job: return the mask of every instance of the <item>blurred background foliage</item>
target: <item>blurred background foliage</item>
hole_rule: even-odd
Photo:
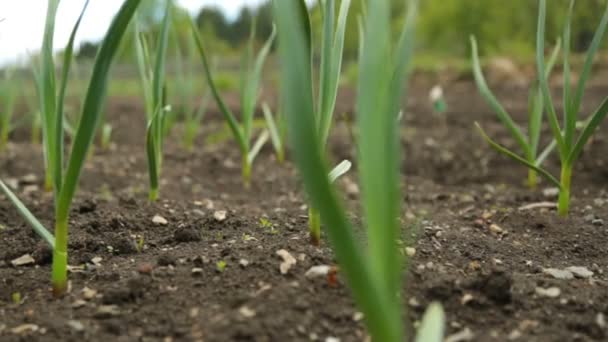
[[[467,58],[469,51],[469,35],[476,35],[480,44],[481,53],[485,56],[505,55],[515,59],[525,60],[532,57],[534,50],[538,1],[530,0],[421,0],[417,42],[419,53],[430,58]],[[252,20],[257,19],[257,38],[261,44],[272,31],[273,20],[270,3],[267,2],[256,8],[243,8],[235,20],[228,20],[220,9],[213,7],[205,7],[198,13],[189,13],[182,9],[176,8],[174,18],[176,38],[182,43],[189,39],[188,24],[188,15],[193,15],[205,38],[206,43],[215,54],[237,54],[248,38]],[[588,45],[606,4],[606,0],[581,0],[577,2],[573,23],[573,51],[583,51]],[[569,0],[551,0],[549,4],[547,23],[547,39],[553,43],[561,34]],[[352,4],[345,47],[346,58],[356,57],[358,39],[357,20],[364,2],[370,0],[352,0]],[[156,31],[165,0],[146,0],[139,14],[139,20],[144,28],[152,34]],[[394,29],[398,31],[405,14],[405,0],[393,0]],[[134,54],[131,34],[123,44],[123,59],[131,60]],[[320,34],[320,14],[317,6],[313,4],[311,8],[313,27],[317,30],[316,34]],[[81,46],[80,57],[93,57],[96,47],[95,43],[86,43]]]

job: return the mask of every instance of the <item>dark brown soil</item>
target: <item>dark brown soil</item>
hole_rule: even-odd
[[[308,279],[304,273],[314,265],[335,265],[331,249],[326,245],[316,248],[308,244],[305,199],[292,164],[278,165],[268,145],[255,164],[252,188],[245,191],[241,185],[238,152],[232,140],[204,145],[205,138],[223,126],[217,113],[207,119],[196,150],[189,153],[179,146],[180,126],[166,143],[161,202],[148,204],[144,138],[143,107],[134,99],[112,99],[108,113],[116,131],[112,151],[96,151],[86,166],[72,214],[70,244],[71,292],[62,299],[53,299],[49,290],[50,252],[5,199],[0,200],[0,341],[315,341],[335,337],[343,341],[365,341],[365,329],[342,278],[335,284],[330,277]],[[403,240],[416,249],[407,271],[403,306],[408,308],[407,323],[414,323],[431,301],[442,301],[448,315],[449,335],[470,331],[470,338],[453,341],[608,341],[608,196],[607,133],[600,131],[576,168],[572,214],[561,220],[552,209],[518,210],[523,205],[551,200],[541,191],[549,186],[544,182],[538,191],[527,190],[523,184],[527,171],[489,149],[472,128],[477,120],[497,139],[512,147],[514,143],[468,81],[453,81],[446,88],[449,112],[443,119],[433,115],[425,95],[432,84],[428,79],[414,82],[403,126]],[[53,219],[52,198],[41,190],[43,177],[40,147],[28,144],[26,132],[16,133],[9,148],[0,158],[1,178],[19,183],[19,195],[48,226]],[[525,88],[505,85],[498,92],[518,121],[524,122],[527,99]],[[334,160],[353,157],[354,149],[344,122],[337,122],[330,149]],[[355,169],[340,184],[354,221],[360,222]],[[564,268],[572,266],[585,267],[595,274],[587,279],[558,280],[542,272],[546,268]],[[588,93],[585,114],[595,107],[608,89],[595,85]],[[296,258],[298,263],[284,276],[279,271],[281,248]],[[340,96],[339,111],[351,112],[354,93],[347,90]],[[36,264],[13,268],[11,261],[25,254],[33,255]],[[540,296],[537,289],[558,288],[561,293],[555,298]],[[228,212],[224,222],[213,217],[220,209]],[[166,225],[152,223],[157,214],[168,220]],[[16,292],[22,297],[18,305],[11,298]],[[557,160],[549,160],[550,168],[556,172]],[[227,265],[220,273],[217,263],[221,261]]]

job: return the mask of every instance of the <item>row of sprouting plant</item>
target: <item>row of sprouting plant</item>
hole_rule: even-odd
[[[314,42],[305,1],[273,0],[276,28],[256,56],[252,38],[243,59],[239,120],[225,103],[213,77],[204,43],[195,24],[191,21],[192,42],[200,56],[206,80],[213,98],[223,114],[241,152],[244,185],[249,183],[252,163],[264,143],[270,138],[281,161],[284,157],[285,139],[289,139],[295,163],[299,170],[310,201],[309,229],[313,243],[320,243],[322,223],[356,301],[365,315],[367,327],[375,341],[403,341],[405,334],[401,299],[403,255],[396,244],[401,232],[399,221],[400,158],[398,124],[411,55],[418,4],[417,0],[408,0],[408,13],[400,36],[392,39],[389,0],[368,1],[362,15],[357,18],[359,26],[359,74],[356,100],[358,165],[367,234],[366,248],[357,238],[332,184],[334,180],[350,168],[350,162],[346,160],[329,172],[325,150],[335,109],[350,0],[342,0],[338,10],[334,0],[319,1],[323,19],[320,43],[320,67],[315,66]],[[52,235],[2,181],[0,188],[39,235],[53,248],[52,285],[56,295],[64,294],[67,284],[69,210],[77,187],[80,174],[100,122],[111,63],[121,40],[141,0],[126,0],[112,23],[97,55],[88,89],[82,105],[82,113],[75,128],[67,163],[63,161],[65,130],[63,102],[72,60],[74,38],[80,22],[76,23],[64,54],[63,66],[58,88],[53,59],[53,41],[54,23],[59,0],[49,0],[41,61],[36,73],[46,170],[55,201],[55,231]],[[583,123],[579,138],[575,139],[578,113],[594,56],[602,40],[608,21],[608,8],[594,38],[576,90],[571,94],[569,61],[570,19],[575,0],[571,2],[563,39],[546,64],[544,52],[546,0],[539,0],[537,65],[539,74],[532,90],[530,119],[527,135],[514,122],[489,90],[482,74],[474,37],[472,41],[474,74],[481,93],[497,112],[500,119],[511,132],[523,151],[523,158],[496,143],[479,128],[484,138],[496,149],[530,168],[529,183],[534,188],[539,174],[560,188],[559,213],[565,216],[568,212],[573,165],[586,143],[608,112],[607,101]],[[166,53],[170,35],[172,3],[168,0],[158,37],[152,50],[146,36],[135,27],[137,62],[142,80],[147,120],[146,152],[148,160],[150,183],[150,201],[158,198],[166,125],[171,109],[166,99],[165,80]],[[253,118],[256,111],[264,62],[276,36],[278,40],[281,104],[279,114],[273,114],[267,106],[262,106],[268,127],[254,140]],[[548,77],[559,55],[561,43],[564,47],[564,116],[561,128],[548,83]],[[432,304],[419,330],[418,341],[442,341],[445,316],[440,306]],[[541,166],[553,149],[557,149],[562,165],[562,173],[559,181]],[[538,154],[541,126],[545,116],[553,133],[553,142],[542,152]],[[200,107],[189,110],[195,133],[202,114]]]

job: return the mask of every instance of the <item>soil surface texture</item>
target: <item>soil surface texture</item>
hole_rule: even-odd
[[[278,164],[270,144],[264,148],[254,166],[251,189],[242,187],[238,149],[227,132],[219,114],[214,108],[206,117],[194,150],[186,151],[180,143],[182,127],[178,124],[166,141],[161,198],[155,205],[147,202],[147,172],[144,144],[145,135],[144,110],[140,99],[113,98],[108,105],[108,119],[114,126],[113,145],[106,151],[96,148],[85,167],[70,219],[70,292],[61,299],[53,299],[50,290],[50,251],[4,197],[0,197],[0,341],[305,341],[366,341],[363,315],[356,308],[326,240],[318,248],[309,244],[306,199],[292,163]],[[515,142],[481,98],[470,79],[455,79],[444,85],[449,112],[435,116],[427,99],[433,80],[419,77],[412,82],[402,126],[402,252],[411,256],[404,271],[403,304],[410,335],[428,303],[439,300],[445,307],[451,341],[608,341],[608,135],[605,124],[588,146],[574,171],[571,216],[560,219],[551,204],[556,200],[555,188],[543,181],[535,191],[524,186],[528,170],[491,150],[472,125],[477,120],[495,140],[516,149]],[[43,168],[41,146],[29,144],[29,131],[17,130],[0,158],[0,175],[48,228],[53,225],[53,197],[43,190]],[[518,123],[526,124],[527,87],[502,82],[493,88]],[[328,150],[333,160],[354,159],[356,151],[348,121],[338,114]],[[337,183],[355,226],[362,226],[356,162],[352,171]],[[587,90],[583,113],[590,113],[608,93],[608,87],[596,85]],[[352,114],[355,92],[346,88],[340,94],[337,113]],[[546,164],[555,175],[559,173],[559,162],[553,155]],[[326,266],[330,272],[311,275],[308,271],[315,266]],[[281,270],[281,264],[292,257],[296,263]],[[550,133],[545,127],[543,143],[548,143]]]

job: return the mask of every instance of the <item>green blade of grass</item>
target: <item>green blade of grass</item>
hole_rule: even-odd
[[[551,153],[555,149],[557,145],[555,141],[556,140],[552,140],[550,144],[538,155],[534,164],[535,166],[540,167]]]
[[[324,125],[327,120],[325,116],[330,114],[327,111],[328,103],[330,102],[331,90],[332,64],[332,47],[334,30],[335,14],[335,0],[326,0],[319,3],[323,25],[321,37],[321,43],[319,75],[319,87],[317,99],[316,118],[319,131],[324,133]],[[322,139],[324,135],[321,132]]]
[[[543,97],[543,102],[547,111],[549,124],[560,154],[561,160],[565,159],[568,153],[559,123],[548,83],[548,78],[541,72],[545,70],[544,42],[545,36],[546,6],[546,0],[540,0],[539,9],[536,43],[537,44],[536,55],[537,70],[539,73],[539,81]]]
[[[536,159],[536,156],[540,139],[540,135],[542,126],[543,112],[543,102],[539,87],[532,86],[535,87],[530,92],[529,106],[528,110],[529,114],[528,123],[528,137],[529,147],[526,155],[529,161]]]
[[[141,33],[138,22],[135,20],[134,27],[135,51],[136,52],[137,64],[142,84],[143,95],[145,103],[147,120],[150,121],[154,115],[155,108],[153,104],[153,96],[150,91],[151,87],[151,80],[149,66],[150,66],[149,59],[147,42],[144,35]]]
[[[394,316],[390,309],[393,301],[383,294],[384,289],[372,282],[373,274],[357,240],[327,176],[326,168],[317,136],[317,124],[315,120],[312,96],[312,82],[309,37],[306,31],[305,14],[306,8],[301,0],[296,2],[279,0],[274,0],[274,4],[279,36],[279,52],[282,64],[281,83],[284,90],[284,103],[290,131],[288,135],[294,150],[294,156],[313,206],[320,209],[327,227],[329,239],[335,249],[335,253],[355,298],[364,312],[370,331],[377,341],[400,341],[399,328],[386,328],[392,323],[400,324],[400,315]]]
[[[109,75],[109,70],[123,35],[141,0],[125,0],[120,10],[114,19],[102,43],[96,58],[91,79],[84,103],[82,116],[75,137],[65,175],[65,181],[60,194],[56,209],[57,220],[65,220],[67,217],[86,157],[88,150],[94,139],[96,129],[100,120],[102,107],[107,93],[107,86]]]
[[[548,180],[557,187],[561,189],[561,185],[559,181],[549,173],[545,170],[521,157],[494,141],[489,137],[478,123],[474,123],[476,127],[483,138],[490,146],[500,153],[532,169],[540,174]]]
[[[241,80],[240,89],[241,105],[242,127],[243,136],[249,146],[250,143],[253,119],[255,112],[255,100],[259,94],[255,93],[257,90],[252,69],[252,62],[254,54],[254,45],[256,40],[257,22],[256,18],[254,17],[251,24],[250,34],[245,51],[241,59]]]
[[[564,42],[563,65],[563,107],[564,129],[564,139],[567,145],[571,145],[572,143],[575,127],[577,112],[573,110],[570,92],[571,92],[571,74],[569,58],[570,57],[571,39],[571,26],[572,16],[574,8],[575,0],[571,0],[568,12],[567,11],[566,23],[563,35]]]
[[[157,140],[155,136],[157,133],[155,129],[161,116],[162,108],[158,107],[157,108],[154,115],[147,125],[146,136],[146,150],[148,165],[148,173],[150,185],[150,190],[149,197],[150,201],[156,201],[159,194],[159,165]]]
[[[43,224],[38,221],[38,220],[29,210],[17,197],[1,179],[0,181],[0,188],[5,195],[15,207],[24,219],[40,237],[44,239],[52,249],[55,245],[55,239],[50,231],[45,228]]]
[[[471,35],[470,39],[472,51],[473,69],[474,77],[478,88],[482,96],[495,112],[502,123],[509,131],[511,135],[516,141],[523,153],[528,157],[532,154],[530,144],[520,129],[503,107],[489,88],[486,82],[482,71],[478,53],[477,43],[475,38]],[[542,109],[537,113],[536,120],[540,119],[542,116]],[[539,125],[532,129],[538,130]],[[534,125],[538,124],[536,121]]]
[[[347,20],[351,2],[350,0],[343,0],[341,3],[336,24],[335,32],[334,36],[328,38],[328,43],[331,43],[333,38],[333,43],[330,47],[330,54],[328,62],[329,66],[328,74],[325,80],[327,84],[325,89],[326,93],[321,94],[323,101],[320,107],[320,129],[322,141],[326,144],[332,124],[337,98],[342,65]],[[333,22],[332,24],[332,33],[333,31]]]
[[[406,80],[409,73],[408,68],[412,57],[414,46],[413,40],[416,26],[416,19],[418,15],[418,0],[408,0],[408,10],[398,43],[394,55],[395,64],[393,73],[392,88],[393,93],[392,97],[393,101],[392,106],[393,115],[397,115],[400,116],[401,108],[400,98],[403,93],[407,93]]]
[[[365,24],[365,20],[363,15],[359,15],[357,18],[358,40],[358,59],[356,60],[361,60],[364,49],[365,43],[365,28],[364,30]]]
[[[251,165],[261,150],[268,140],[270,136],[268,130],[264,130],[260,135],[253,145],[252,149],[249,152],[247,156],[248,162]]]
[[[61,170],[57,169],[56,147],[57,139],[55,134],[56,116],[56,101],[55,66],[53,58],[53,37],[55,29],[55,19],[60,0],[49,0],[47,10],[44,36],[41,54],[41,70],[39,74],[39,96],[42,121],[46,170],[47,177],[45,185],[49,191],[49,186],[55,188],[55,201],[59,193],[56,186],[61,177]]]
[[[544,105],[542,93],[537,80],[534,84],[531,93],[531,104],[529,110],[529,114],[528,139],[530,145],[529,158],[530,161],[535,160],[537,156],[544,110]],[[557,61],[561,47],[561,39],[558,39],[547,64],[545,68],[545,76],[549,78]]]
[[[160,170],[162,162],[162,150],[164,134],[164,125],[168,114],[165,110],[166,102],[166,94],[165,71],[169,34],[169,30],[171,26],[171,11],[172,1],[168,0],[166,4],[165,10],[161,26],[161,29],[156,46],[156,52],[152,77],[152,99],[154,108],[159,111],[155,115],[150,128],[153,132],[153,140],[156,156],[156,166],[157,170],[156,175],[160,174]]]
[[[167,1],[165,11],[162,22],[160,34],[158,38],[156,49],[156,54],[154,62],[154,66],[152,80],[153,102],[155,107],[164,107],[165,68],[167,57],[167,52],[169,33],[171,18],[171,10],[170,12],[171,1]]]
[[[274,25],[271,33],[259,52],[253,64],[253,68],[248,71],[249,75],[246,90],[247,95],[245,98],[246,102],[243,104],[243,108],[247,108],[247,111],[243,111],[244,125],[245,135],[246,139],[251,136],[251,132],[256,104],[258,100],[264,64],[274,41],[276,34],[276,30]]]
[[[580,75],[575,95],[572,101],[571,109],[574,114],[579,112],[585,90],[585,86],[590,75],[593,64],[594,58],[602,43],[605,32],[608,25],[608,5],[607,5],[599,25],[592,40],[591,44],[587,52],[583,69]],[[575,122],[570,124],[575,126]]]
[[[348,160],[343,160],[343,161],[334,167],[329,173],[328,177],[330,181],[330,183],[333,183],[339,178],[345,174],[351,169],[352,165],[352,163]]]
[[[381,306],[388,316],[384,326],[387,331],[383,333],[387,339],[377,338],[377,340],[402,341],[404,334],[400,319],[402,310],[397,297],[402,276],[401,257],[397,250],[396,245],[400,230],[397,218],[399,214],[399,154],[398,127],[395,123],[401,95],[395,88],[403,89],[403,76],[395,73],[402,69],[404,74],[406,66],[398,64],[410,62],[393,59],[402,54],[398,50],[396,54],[391,53],[390,0],[367,2],[367,25],[365,29],[365,46],[361,58],[358,84],[357,115],[359,150],[359,170],[363,199],[363,206],[368,229],[368,251],[373,279],[382,292],[383,301],[390,303],[386,306]],[[413,44],[410,38],[403,38],[397,49],[408,50],[403,44]],[[408,12],[416,8],[416,1],[408,1]],[[414,29],[413,19],[406,25],[406,29]],[[401,37],[413,36],[412,32],[404,32]]]
[[[432,303],[427,309],[424,315],[416,337],[416,342],[443,342],[444,337],[446,322],[445,314],[440,304]]]
[[[211,90],[213,96],[220,110],[224,116],[238,144],[242,154],[246,155],[248,152],[248,142],[246,141],[242,131],[234,115],[225,104],[216,86],[212,76],[205,50],[200,34],[193,20],[191,20],[190,23],[193,37],[202,62],[207,82]]]
[[[282,153],[283,149],[283,142],[280,133],[273,115],[267,103],[263,103],[263,107],[262,105],[264,115],[270,135],[273,146],[278,154]]]
[[[568,165],[572,165],[577,160],[585,145],[590,138],[605,118],[608,113],[608,98],[605,98],[599,107],[594,113],[586,124],[582,132],[577,140],[568,157],[566,163]]]
[[[63,169],[64,139],[64,124],[63,120],[64,116],[64,102],[66,94],[68,78],[73,57],[73,51],[75,39],[77,33],[81,22],[90,0],[87,0],[84,5],[70,35],[68,43],[64,51],[64,58],[60,83],[59,95],[56,102],[57,106],[55,113],[55,129],[54,133],[56,138],[55,151],[55,157],[56,159],[54,167],[57,171],[55,173],[55,192],[60,193],[62,185]]]
[[[12,79],[13,70],[7,70],[5,74],[4,84],[2,84],[0,97],[4,104],[1,112],[0,110],[0,150],[5,149],[10,134],[16,126],[14,126],[12,121],[14,112],[17,94],[16,93],[20,86],[17,81]],[[23,118],[22,121],[23,121],[28,118]]]

